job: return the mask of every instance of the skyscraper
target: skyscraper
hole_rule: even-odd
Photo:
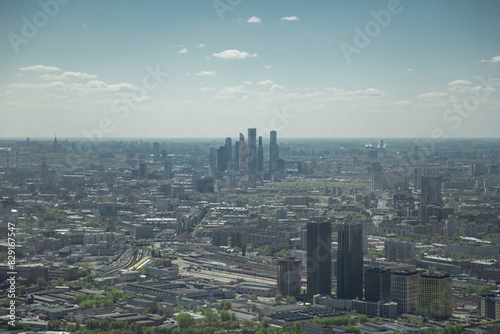
[[[431,176],[421,176],[421,186],[422,200],[424,204],[438,205],[442,205],[441,192],[441,177]]]
[[[236,141],[234,147],[234,156],[233,160],[234,164],[234,169],[237,170],[239,169],[240,158],[239,153],[240,145],[240,141]]]
[[[327,295],[331,295],[331,275],[332,271],[331,250],[331,224],[328,220],[323,222],[307,222],[307,296],[308,300],[312,300],[312,297],[316,294]]]
[[[226,169],[231,169],[233,165],[232,160],[233,162],[233,157],[232,152],[233,148],[232,145],[232,141],[231,137],[227,137],[225,140],[225,144],[227,155],[228,165]]]
[[[273,130],[274,131],[270,131],[270,171],[275,173],[278,169],[279,151],[279,147],[277,144],[277,132]]]
[[[391,301],[397,303],[398,314],[402,314],[407,313],[412,314],[416,314],[418,310],[418,289],[420,274],[416,271],[407,271],[394,272],[391,276]]]
[[[248,131],[248,167],[251,172],[252,172],[256,171],[257,167],[257,145],[256,132],[256,128],[249,128]]]
[[[284,296],[299,296],[301,292],[301,286],[300,267],[301,261],[292,257],[282,259],[278,260],[278,278],[277,287],[278,293]]]
[[[338,256],[337,263],[338,267],[337,274],[337,296],[341,299],[353,299],[357,298],[362,299],[363,295],[363,265],[362,242],[362,225],[358,223],[345,223],[338,225]]]
[[[248,169],[248,162],[247,149],[247,145],[244,140],[244,135],[240,133],[239,148],[239,168],[240,170],[244,170]]]
[[[382,167],[380,163],[376,162],[375,161],[372,165],[371,178],[371,189],[374,190],[381,190],[382,188]]]
[[[226,170],[227,170],[228,166],[229,159],[228,158],[230,150],[228,151],[226,146],[220,146],[220,147],[217,151],[217,171],[222,172]]]
[[[440,319],[452,316],[453,307],[452,290],[452,279],[449,274],[431,273],[429,274],[422,274],[419,280],[418,301],[419,314],[423,316],[436,318]]]
[[[390,269],[379,267],[371,267],[373,268],[368,268],[365,274],[365,301],[379,302],[378,301],[386,302],[390,301],[391,275]]]
[[[257,161],[257,169],[260,173],[261,172],[264,170],[264,152],[262,142],[262,136],[259,136],[258,141]]]

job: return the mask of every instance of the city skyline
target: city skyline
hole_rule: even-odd
[[[0,115],[5,121],[0,124],[1,137],[60,138],[215,138],[231,129],[257,128],[266,134],[276,129],[282,138],[498,138],[500,87],[499,3],[492,1],[481,2],[457,1],[451,6],[444,2],[379,1],[351,3],[324,2],[204,1],[167,2],[153,1],[148,7],[133,1],[116,2],[44,0],[39,2],[5,1],[0,4],[0,46],[3,51],[0,63]]]

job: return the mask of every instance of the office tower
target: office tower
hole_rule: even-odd
[[[418,302],[419,315],[439,319],[446,318],[452,315],[453,308],[452,305],[452,279],[449,274],[431,273],[421,274],[419,279]]]
[[[257,167],[257,148],[256,133],[256,129],[254,128],[249,128],[248,131],[248,162],[249,170],[252,172],[256,171]]]
[[[217,151],[215,147],[210,147],[209,156],[209,171],[212,173],[216,172],[217,164]]]
[[[165,162],[165,178],[167,179],[171,179],[173,177],[172,170],[172,163],[170,161],[166,161],[168,162]]]
[[[140,163],[139,168],[139,176],[143,178],[145,178],[147,173],[147,165],[144,161],[143,163]]]
[[[247,145],[244,140],[244,135],[240,133],[239,148],[239,168],[240,170],[244,170],[248,169],[248,162],[247,149]]]
[[[415,259],[415,242],[408,242],[400,240],[396,238],[387,238],[384,243],[385,244],[384,251],[385,258],[389,261],[400,262],[409,262]]]
[[[500,298],[496,294],[492,293],[490,294],[482,295],[478,297],[478,309],[480,317],[484,319],[500,320]]]
[[[159,143],[157,142],[153,142],[153,152],[155,159],[158,159],[159,157]]]
[[[382,302],[389,302],[390,298],[391,286],[391,273],[390,269],[385,268],[381,267],[372,267],[368,268],[365,274],[365,300],[375,302],[381,301]]]
[[[226,146],[221,146],[219,147],[221,148],[217,149],[217,171],[222,172],[226,170],[227,170],[228,164],[228,158],[229,154]]]
[[[234,156],[233,160],[234,166],[232,167],[236,170],[238,170],[239,169],[240,157],[239,155],[240,143],[241,142],[237,141],[234,146]]]
[[[380,163],[376,162],[375,161],[372,165],[371,178],[371,189],[374,190],[381,190],[382,188],[382,167]]]
[[[301,292],[301,283],[300,270],[301,260],[292,257],[288,257],[283,259],[283,258],[278,260],[278,272],[277,287],[278,293],[284,296],[299,296]]]
[[[277,144],[277,132],[273,130],[274,131],[270,131],[270,171],[275,173],[278,169],[279,151],[279,147]]]
[[[41,168],[41,177],[43,183],[48,182],[49,176],[48,166],[47,166],[45,157],[44,156],[43,161]]]
[[[262,136],[259,136],[258,141],[257,161],[257,169],[259,172],[263,172],[264,168],[264,152],[262,142]]]
[[[413,170],[413,185],[414,191],[420,189],[421,183],[422,170],[419,168],[415,167]]]
[[[357,298],[362,299],[363,295],[363,265],[362,242],[362,224],[358,223],[345,223],[338,225],[338,238],[337,279],[337,295],[339,299],[353,299]]]
[[[225,140],[225,145],[227,154],[227,158],[228,166],[225,168],[228,170],[232,168],[233,164],[232,145],[232,141],[231,137],[227,137]]]
[[[422,200],[424,204],[437,205],[442,205],[441,192],[441,177],[431,176],[421,176],[421,186]]]
[[[397,303],[397,308],[398,314],[416,314],[418,310],[418,291],[420,274],[416,271],[410,271],[406,270],[404,271],[394,272],[391,276],[391,301]]]
[[[332,271],[331,266],[331,224],[328,220],[323,222],[307,222],[307,299],[312,301],[312,297],[317,294],[326,295],[331,295],[331,275]]]

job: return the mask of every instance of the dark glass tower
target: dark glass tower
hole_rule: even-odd
[[[248,166],[250,171],[252,172],[256,171],[257,167],[257,145],[256,128],[249,128],[248,131]]]
[[[278,170],[279,151],[279,147],[277,144],[277,132],[273,130],[274,131],[270,131],[270,172],[274,172]]]
[[[339,299],[348,299],[363,298],[363,265],[362,242],[362,225],[357,223],[338,224],[338,256],[337,263],[338,267],[337,274],[337,295]]]
[[[317,294],[326,295],[331,295],[331,275],[332,271],[331,250],[331,223],[328,221],[324,222],[307,222],[307,299],[312,301],[312,297]]]
[[[262,142],[262,138],[263,137],[259,136],[258,141],[257,161],[257,168],[259,172],[262,172],[264,169],[264,152]]]
[[[390,300],[391,284],[391,273],[390,269],[385,268],[381,267],[371,267],[373,268],[368,268],[365,274],[365,301],[379,302],[377,301],[387,302]]]

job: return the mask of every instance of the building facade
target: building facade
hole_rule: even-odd
[[[363,265],[362,242],[362,224],[357,223],[338,224],[338,237],[337,278],[337,294],[338,298],[347,299],[363,299]]]
[[[428,273],[426,274],[422,274],[419,280],[418,301],[419,315],[427,317],[441,319],[446,318],[452,315],[452,279],[448,274]]]
[[[278,280],[277,285],[278,293],[284,296],[291,296],[295,297],[300,295],[301,291],[301,278],[300,273],[301,261],[292,257],[281,259],[278,262]]]
[[[381,267],[371,267],[366,270],[365,277],[365,300],[375,302],[386,302],[390,301],[391,283],[391,273],[390,269],[385,268]]]
[[[317,294],[326,295],[331,295],[331,262],[331,224],[328,220],[323,222],[307,222],[307,296],[308,300],[312,300],[312,297]]]
[[[395,272],[391,274],[391,301],[397,303],[397,308],[398,314],[402,314],[406,313],[411,314],[416,314],[418,311],[418,291],[420,274],[416,271],[405,270],[406,271]]]

